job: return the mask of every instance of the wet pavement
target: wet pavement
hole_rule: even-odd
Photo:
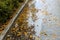
[[[3,40],[60,40],[60,13],[59,9],[60,11],[60,6],[59,2],[60,2],[59,0],[35,0],[28,2],[26,6],[25,6],[23,10],[16,20],[12,26],[12,27],[7,33]]]

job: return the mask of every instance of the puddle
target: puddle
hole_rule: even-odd
[[[30,9],[30,14],[29,15],[31,15],[31,16],[29,16],[29,19],[28,19],[29,25],[34,25],[35,26],[35,31],[36,33],[35,33],[36,36],[39,37],[39,40],[40,40],[41,37],[41,40],[60,40],[60,34],[59,34],[60,33],[60,25],[59,24],[60,24],[60,21],[59,20],[60,20],[59,16],[60,16],[59,12],[60,13],[59,9],[60,10],[59,6],[60,7],[60,4],[59,4],[60,1],[58,2],[58,0],[55,0],[55,1],[54,0],[34,0],[35,2],[34,4],[31,5],[34,5],[34,7],[30,7],[32,10],[35,10],[32,13]],[[35,12],[34,12],[35,11]],[[32,17],[31,17],[32,16]]]
[[[30,1],[26,7],[25,7],[23,11],[17,19],[18,20],[14,23],[17,23],[15,26],[18,26],[18,31],[15,30],[17,32],[13,33],[15,36],[15,33],[19,35],[19,38],[17,35],[16,38],[14,36],[12,37],[16,39],[13,40],[20,40],[24,39],[22,40],[60,40],[60,17],[59,19],[60,15],[59,13],[60,13],[59,9],[60,10],[59,6],[60,8],[59,0],[32,0],[34,1]],[[10,31],[13,32],[11,30],[6,34],[11,35],[10,32]],[[13,28],[13,30],[15,28],[14,26]],[[17,21],[18,21],[19,22],[17,22]],[[21,33],[22,33],[22,34],[21,35]],[[6,38],[5,37],[5,39],[6,39]],[[12,40],[12,39],[11,38],[11,40]],[[12,29],[12,28],[11,28],[11,29]],[[22,38],[22,39],[21,39],[21,38]]]

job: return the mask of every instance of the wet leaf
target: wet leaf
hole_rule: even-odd
[[[42,14],[48,16],[49,15],[48,11],[42,11]]]
[[[33,38],[33,35],[30,35],[30,38]]]
[[[24,32],[24,35],[27,36],[27,32]]]
[[[17,36],[21,36],[22,34],[23,33],[19,32],[18,31]]]

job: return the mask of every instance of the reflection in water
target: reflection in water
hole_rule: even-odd
[[[25,6],[24,10],[21,12],[20,16],[17,18],[16,22],[14,23],[15,24],[15,26],[13,26],[9,31],[6,36],[8,36],[8,37],[5,37],[5,39],[4,40],[8,38],[8,39],[10,38],[10,40],[60,40],[60,19],[59,19],[59,15],[58,14],[60,13],[60,11],[57,11],[57,10],[60,10],[59,6],[60,7],[59,5],[57,5],[58,3],[55,2],[59,2],[56,0],[54,1],[54,0],[33,0],[33,1],[28,2],[28,5]],[[56,5],[55,5],[56,4]],[[58,6],[58,7],[57,7]]]
[[[31,7],[32,10],[34,10],[32,14],[31,10],[30,10],[30,13],[32,15],[32,17],[30,16],[30,18],[29,18],[30,20],[28,21],[29,22],[29,26],[31,24],[35,26],[35,31],[36,33],[35,33],[35,36],[38,36],[39,37],[39,40],[40,40],[41,37],[42,40],[60,40],[60,21],[59,21],[60,19],[59,16],[60,16],[60,14],[59,14],[60,12],[59,10],[60,10],[60,8],[59,8],[60,6],[59,6],[60,4],[58,3],[59,1],[58,0],[55,0],[55,1],[54,0],[35,0],[36,2],[33,4],[34,5],[34,7]],[[30,21],[30,20],[32,20]],[[33,22],[31,23],[31,22]],[[37,12],[36,12],[37,11]],[[33,24],[32,24],[33,23]]]

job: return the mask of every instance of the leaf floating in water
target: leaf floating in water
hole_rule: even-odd
[[[43,18],[42,20],[45,24],[47,21],[47,19]]]
[[[40,0],[44,3],[45,3],[46,0]]]
[[[60,23],[56,23],[57,26],[60,26]]]
[[[40,38],[39,37],[35,37],[35,40],[40,40]]]
[[[40,35],[48,36],[46,32],[40,32]]]
[[[48,16],[49,15],[48,11],[42,11],[42,14]]]
[[[53,34],[52,35],[53,38],[57,38],[57,36],[55,33]]]

